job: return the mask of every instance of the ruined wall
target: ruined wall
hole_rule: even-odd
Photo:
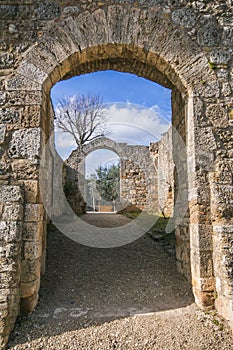
[[[63,186],[65,195],[68,202],[75,214],[81,214],[86,212],[85,193],[85,181],[83,171],[80,171],[80,163],[82,163],[82,159],[78,154],[75,160],[73,156],[67,159],[64,163],[64,175]]]
[[[156,197],[157,189],[157,175],[154,168],[153,163],[153,158],[149,151],[149,147],[141,145],[125,145],[125,158],[121,160],[121,197],[125,199],[129,204],[138,208],[141,210],[149,212],[155,212],[157,209],[157,201],[155,201]]]
[[[46,218],[38,187],[38,175],[41,151],[51,131],[51,121],[48,104],[50,89],[58,81],[72,76],[94,71],[110,69],[136,74],[173,89],[173,124],[185,138],[186,150],[186,162],[179,160],[179,140],[174,140],[175,147],[173,157],[176,169],[175,197],[176,203],[174,213],[177,218],[177,259],[182,273],[190,255],[192,284],[196,303],[203,308],[215,307],[233,325],[233,266],[232,245],[233,230],[232,137],[233,132],[232,79],[233,62],[232,57],[233,30],[232,25],[232,0],[214,0],[200,1],[188,0],[90,1],[71,0],[67,6],[67,1],[2,0],[0,4],[0,73],[0,131],[1,237],[1,253],[3,257],[1,268],[1,317],[0,330],[2,346],[6,342],[19,310],[18,302],[20,297],[29,308],[34,308],[39,287],[40,258],[44,239]],[[188,199],[188,211],[182,221],[180,215]],[[182,172],[187,175],[183,185],[179,182]],[[183,199],[180,193],[186,194]],[[45,166],[49,167],[50,161]]]
[[[155,198],[157,191],[157,179],[155,169],[153,165],[153,158],[149,151],[149,147],[141,145],[129,145],[125,143],[117,143],[114,141],[105,137],[103,137],[95,140],[83,147],[83,153],[82,157],[77,150],[73,151],[70,156],[66,161],[66,166],[68,166],[68,171],[73,170],[73,180],[69,176],[67,179],[67,185],[70,181],[74,184],[78,184],[79,192],[83,197],[85,193],[84,187],[85,167],[85,157],[90,153],[98,149],[108,149],[113,151],[120,157],[120,200],[122,204],[118,204],[118,209],[120,210],[129,205],[134,206],[141,210],[148,211],[155,211],[157,208],[157,202],[155,202]],[[76,207],[78,212],[82,212],[82,199],[77,198],[77,202],[74,198],[74,207]],[[71,192],[73,191],[73,186],[71,186]],[[67,196],[73,196],[71,193]]]
[[[174,166],[173,157],[172,134],[172,127],[170,127],[168,131],[161,136],[161,140],[159,142],[150,144],[150,151],[154,158],[154,164],[155,170],[157,174],[157,187],[156,189],[157,195],[158,211],[167,217],[173,217],[174,201]]]

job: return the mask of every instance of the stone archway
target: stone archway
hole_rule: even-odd
[[[2,282],[1,292],[3,304],[1,335],[4,344],[19,312],[19,301],[24,310],[32,310],[37,302],[46,241],[45,228],[46,218],[38,187],[38,169],[41,149],[51,134],[52,116],[49,98],[49,90],[58,80],[89,72],[110,69],[133,73],[161,84],[172,89],[173,124],[185,141],[187,149],[187,163],[179,162],[178,151],[175,155],[178,174],[187,168],[187,182],[190,222],[185,219],[177,229],[176,235],[180,245],[184,247],[180,257],[180,271],[185,272],[185,255],[189,254],[189,231],[190,235],[191,278],[196,302],[202,308],[212,307],[215,302],[218,311],[233,324],[232,311],[232,226],[232,185],[231,181],[232,161],[231,128],[232,108],[229,104],[232,94],[229,75],[232,62],[230,55],[231,30],[224,15],[225,10],[219,10],[222,16],[218,22],[215,8],[193,9],[182,5],[182,1],[177,1],[177,7],[170,5],[166,7],[153,0],[148,6],[142,1],[138,7],[126,1],[125,4],[113,5],[89,10],[61,7],[55,2],[51,2],[48,14],[41,4],[32,8],[28,4],[28,10],[38,23],[39,31],[34,27],[18,28],[13,15],[11,24],[7,24],[6,38],[12,34],[12,42],[18,41],[13,54],[8,53],[2,58],[5,80],[2,86],[1,102],[3,107],[1,114],[1,131],[2,185],[0,195],[2,218],[0,226],[3,263],[1,268]],[[22,36],[26,31],[29,44],[24,48]],[[49,177],[51,161],[44,170]],[[183,208],[181,203],[177,212]]]
[[[138,210],[145,210],[148,212],[153,212],[158,211],[158,206],[155,200],[157,196],[157,188],[156,186],[157,180],[155,168],[153,162],[153,152],[149,151],[149,146],[139,145],[129,145],[126,143],[119,143],[107,137],[100,137],[83,146],[82,155],[77,149],[72,152],[65,162],[67,171],[65,171],[70,173],[70,176],[66,177],[66,181],[70,183],[71,187],[70,194],[70,203],[72,203],[72,199],[77,191],[73,190],[78,182],[81,193],[85,196],[85,166],[86,157],[91,153],[97,150],[103,149],[113,151],[119,158],[120,172],[119,176],[120,184],[118,210],[122,210],[127,206],[131,206]],[[80,213],[84,212],[78,202],[79,198],[77,198],[71,206],[75,212]]]

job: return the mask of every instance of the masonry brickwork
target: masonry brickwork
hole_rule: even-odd
[[[45,259],[47,214],[44,209],[39,182],[39,172],[42,167],[45,185],[49,190],[48,180],[52,180],[53,152],[46,152],[47,161],[41,164],[41,155],[45,145],[53,133],[50,109],[50,89],[59,80],[86,73],[109,69],[133,73],[172,89],[172,122],[179,135],[173,134],[174,186],[174,214],[176,221],[177,264],[179,271],[190,277],[196,302],[202,308],[207,309],[215,306],[219,313],[228,320],[233,329],[233,257],[232,253],[233,231],[233,187],[232,180],[233,136],[232,73],[233,64],[232,53],[232,0],[195,1],[191,0],[155,0],[81,1],[75,0],[68,1],[2,0],[0,4],[1,29],[0,34],[0,103],[1,107],[0,116],[0,255],[1,259],[0,320],[1,347],[4,348],[21,306],[22,311],[32,311],[38,301],[38,292]]]
[[[175,166],[173,160],[172,134],[172,127],[170,127],[168,131],[161,136],[161,140],[159,142],[150,144],[150,153],[153,155],[154,169],[157,175],[156,198],[154,199],[157,203],[158,211],[166,217],[173,217],[174,197],[174,174]]]
[[[107,149],[113,151],[119,156],[120,170],[120,193],[119,198],[122,205],[118,204],[118,209],[120,210],[128,206],[132,206],[136,207],[140,210],[150,212],[156,212],[158,208],[156,199],[157,191],[157,177],[153,162],[153,155],[149,152],[149,147],[141,145],[129,145],[125,143],[118,143],[109,138],[101,137],[84,146],[81,156],[78,150],[73,151],[66,161],[67,172],[74,175],[70,175],[66,177],[66,184],[71,187],[67,194],[68,201],[69,201],[75,213],[83,213],[83,201],[80,197],[80,193],[85,198],[85,185],[84,181],[85,175],[85,160],[87,155],[96,150],[101,149]],[[79,194],[75,200],[75,195],[77,195],[78,191],[73,191],[75,186],[79,187]]]

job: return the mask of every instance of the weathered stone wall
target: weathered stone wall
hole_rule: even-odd
[[[119,205],[119,209],[123,209],[124,206],[130,205],[134,206],[141,210],[148,211],[155,211],[157,208],[157,202],[155,202],[155,195],[157,192],[157,181],[155,169],[153,165],[153,156],[150,154],[149,147],[141,145],[129,145],[125,143],[118,143],[106,137],[102,137],[95,140],[83,147],[83,154],[81,155],[77,150],[73,151],[66,161],[66,166],[68,167],[68,171],[73,173],[73,178],[68,177],[66,183],[78,184],[80,195],[84,196],[85,192],[84,188],[85,166],[85,157],[90,153],[98,149],[106,149],[114,151],[120,157],[120,199],[122,202],[122,208]],[[76,208],[76,212],[82,212],[83,202],[83,198],[77,197],[74,201],[73,207]],[[71,187],[71,192],[73,192],[73,184]]]
[[[80,165],[83,159],[76,153],[77,157],[75,160],[73,156],[67,159],[64,163],[64,167],[63,182],[62,187],[63,185],[65,195],[70,207],[71,207],[75,214],[82,214],[86,212],[85,193],[84,189],[85,183],[83,171],[80,171]]]
[[[150,144],[150,151],[154,158],[154,164],[155,170],[157,174],[157,184],[156,188],[157,196],[157,200],[155,197],[155,201],[159,204],[157,205],[158,211],[167,217],[173,217],[174,201],[174,167],[172,145],[172,127],[170,127],[168,131],[161,136],[161,140],[159,142]]]
[[[188,154],[189,144],[187,138],[189,124],[186,119],[187,101],[186,99],[182,98],[181,94],[177,91],[173,91],[172,96],[172,113],[173,117],[172,142],[173,147],[172,148],[174,167],[174,216],[176,231],[176,256],[177,262],[176,262],[178,271],[185,276],[189,280],[194,280],[194,276],[191,276],[192,261],[190,258],[190,216],[189,197],[188,178],[192,179],[192,176],[188,168]],[[212,295],[214,286],[210,293],[203,290],[203,295],[205,295],[206,308],[212,303]]]
[[[10,332],[14,326],[15,320],[19,312],[20,298],[20,283],[21,265],[22,243],[22,228],[24,212],[23,208],[24,202],[24,189],[20,186],[2,185],[0,191],[0,212],[1,216],[0,229],[0,250],[1,272],[0,299],[0,304],[1,320],[0,327],[1,335],[0,346],[2,347],[6,342]]]
[[[175,194],[176,204],[174,210],[178,225],[176,230],[178,259],[182,272],[190,255],[192,284],[196,303],[203,308],[215,307],[233,325],[233,266],[232,243],[233,231],[232,136],[233,132],[232,79],[232,33],[232,0],[196,1],[192,0],[108,1],[103,2],[89,1],[68,1],[3,0],[0,4],[0,67],[1,71],[0,80],[0,146],[1,166],[0,183],[3,188],[16,188],[22,198],[1,195],[1,246],[9,257],[7,266],[2,262],[1,275],[1,316],[0,329],[2,344],[6,341],[19,309],[20,289],[24,305],[34,307],[39,286],[38,277],[28,269],[29,263],[38,269],[45,233],[45,214],[39,191],[38,178],[41,150],[51,132],[51,121],[49,109],[49,95],[51,87],[59,80],[88,72],[110,69],[133,73],[161,84],[172,89],[173,123],[185,140],[186,150],[186,161],[179,159],[181,150],[179,139],[173,139],[173,156],[175,167]],[[24,263],[27,283],[19,272]],[[183,220],[181,214],[186,206],[186,201],[189,209]],[[49,161],[45,164],[45,171],[51,165]],[[182,186],[182,174],[186,175]],[[29,238],[27,232],[34,236]]]

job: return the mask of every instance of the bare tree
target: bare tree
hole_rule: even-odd
[[[89,142],[100,137],[106,136],[109,132],[106,126],[106,117],[104,111],[104,107],[103,102],[99,95],[82,95],[84,94],[75,96],[61,99],[58,103],[55,113],[55,125],[63,131],[72,135],[77,145],[80,152],[82,152],[83,146],[84,145]]]

